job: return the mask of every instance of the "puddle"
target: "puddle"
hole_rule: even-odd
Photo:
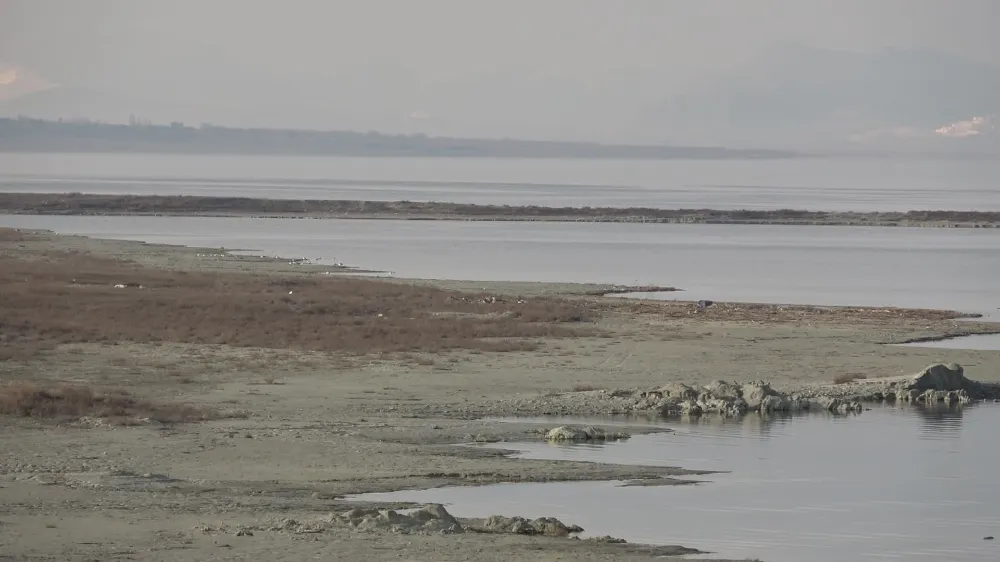
[[[634,436],[630,440],[605,444],[559,445],[535,442],[494,444],[489,447],[519,450],[522,458],[586,461],[732,471],[698,478],[707,482],[695,486],[621,487],[619,482],[583,482],[540,484],[508,484],[362,495],[355,498],[370,501],[441,502],[458,517],[485,517],[491,515],[552,516],[583,527],[589,535],[611,534],[638,543],[679,544],[712,552],[716,558],[758,558],[771,561],[912,560],[1000,560],[1000,544],[982,537],[1000,534],[1000,487],[995,483],[1000,451],[994,436],[1000,420],[1000,407],[990,404],[947,409],[899,408],[880,407],[851,417],[807,416],[765,420],[755,416],[723,423],[655,422],[676,431]],[[572,422],[608,425],[605,420],[549,420],[548,424]]]
[[[934,341],[899,344],[902,347],[915,347],[973,350],[1000,350],[1000,334],[978,334]]]

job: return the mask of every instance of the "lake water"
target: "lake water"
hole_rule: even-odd
[[[1000,229],[887,228],[733,225],[538,223],[362,220],[296,220],[236,218],[0,216],[0,226],[50,229],[58,232],[171,244],[256,250],[272,256],[319,258],[319,263],[343,263],[365,269],[391,271],[397,277],[443,279],[650,284],[680,287],[685,291],[656,295],[667,299],[808,304],[942,308],[995,315],[1000,298]]]
[[[652,161],[438,158],[365,158],[193,155],[0,153],[0,191],[66,192],[240,196],[294,199],[344,199],[438,201],[509,205],[647,207],[670,208],[854,210],[859,211],[929,209],[1000,211],[1000,160],[840,158],[779,160],[686,160]]]
[[[510,484],[361,495],[358,500],[444,503],[455,516],[475,518],[498,514],[530,517],[551,516],[583,527],[589,535],[610,534],[636,543],[679,544],[713,552],[715,557],[760,559],[776,562],[866,560],[984,561],[1000,559],[1000,542],[983,540],[984,536],[1000,535],[1000,487],[995,484],[1000,455],[994,435],[1000,420],[1000,407],[991,404],[952,409],[878,408],[853,416],[818,415],[765,420],[755,415],[721,424],[718,418],[700,423],[662,422],[677,432],[636,436],[624,442],[590,445],[561,445],[533,442],[493,446],[522,451],[520,457],[730,471],[697,478],[708,482],[692,486],[622,487],[617,482],[536,484]],[[551,427],[567,420],[550,420]]]

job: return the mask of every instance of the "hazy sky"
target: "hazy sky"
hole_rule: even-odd
[[[381,0],[0,0],[0,63],[16,66],[60,85],[101,90],[128,98],[173,103],[181,118],[232,124],[371,128],[465,134],[623,138],[630,130],[621,108],[641,106],[685,90],[703,78],[738,67],[770,44],[790,42],[833,49],[872,50],[886,47],[935,49],[1000,64],[1000,1],[991,0]]]

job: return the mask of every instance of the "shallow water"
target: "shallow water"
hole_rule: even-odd
[[[241,218],[0,216],[0,226],[53,229],[58,232],[171,244],[248,249],[279,256],[319,258],[319,263],[342,263],[367,270],[390,271],[399,277],[442,279],[649,284],[681,287],[684,291],[649,296],[666,299],[829,305],[887,306],[937,308],[994,314],[1000,303],[1000,229],[959,229],[736,225],[533,223],[369,220],[294,220]]]
[[[0,191],[77,192],[122,194],[242,196],[293,199],[349,199],[431,201],[516,205],[747,209],[800,209],[838,211],[877,211],[923,209],[1000,211],[1000,191],[994,179],[1000,174],[1000,160],[870,159],[833,158],[782,160],[687,160],[649,161],[447,158],[353,158],[217,155],[115,154],[48,154],[0,153]]]
[[[483,517],[491,515],[552,516],[583,527],[589,535],[611,534],[633,542],[686,545],[731,558],[756,557],[773,562],[865,560],[1000,560],[1000,544],[982,537],[1000,534],[1000,487],[995,485],[1000,455],[994,432],[1000,421],[1000,407],[989,404],[950,409],[878,408],[853,416],[810,415],[765,421],[755,415],[726,423],[659,422],[677,431],[639,436],[621,442],[598,445],[558,445],[537,442],[493,445],[497,448],[521,450],[521,457],[732,471],[697,478],[708,482],[692,486],[620,487],[618,483],[511,484],[362,495],[356,499],[371,501],[441,502],[457,517]],[[604,423],[600,420],[574,420],[580,423]],[[549,427],[567,420],[550,420]]]
[[[977,350],[1000,350],[1000,334],[978,334],[955,338],[951,338],[943,340],[902,344],[899,346],[908,347],[918,347],[952,349]]]

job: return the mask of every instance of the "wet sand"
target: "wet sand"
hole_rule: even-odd
[[[701,313],[693,303],[624,300],[587,294],[607,288],[593,285],[388,280],[370,282],[486,293],[505,299],[565,299],[588,310],[576,336],[533,337],[536,346],[499,351],[460,347],[449,350],[345,354],[331,349],[255,348],[185,341],[75,341],[0,360],[0,384],[79,385],[126,391],[148,401],[243,412],[245,416],[190,423],[161,423],[139,420],[129,426],[93,420],[2,417],[0,476],[0,550],[12,559],[272,560],[331,559],[540,560],[651,560],[669,552],[638,546],[554,538],[486,534],[428,535],[332,528],[314,534],[277,530],[238,536],[217,531],[221,526],[256,525],[287,519],[310,522],[355,507],[341,499],[348,494],[488,483],[605,480],[684,482],[686,467],[644,467],[513,459],[500,450],[453,446],[460,443],[543,439],[539,425],[483,421],[483,416],[548,414],[546,396],[578,390],[763,379],[784,390],[825,384],[846,373],[887,376],[913,373],[934,362],[960,362],[971,379],[1000,382],[1000,352],[885,346],[914,339],[996,331],[995,325],[960,320],[957,313],[921,310],[791,307],[719,303]],[[40,233],[26,237],[8,232],[0,240],[4,259],[58,261],[64,253],[115,259],[133,267],[211,275],[265,275],[276,280],[320,278],[329,268],[231,256],[213,251]],[[24,327],[4,324],[5,345]],[[651,430],[633,426],[632,434]]]

